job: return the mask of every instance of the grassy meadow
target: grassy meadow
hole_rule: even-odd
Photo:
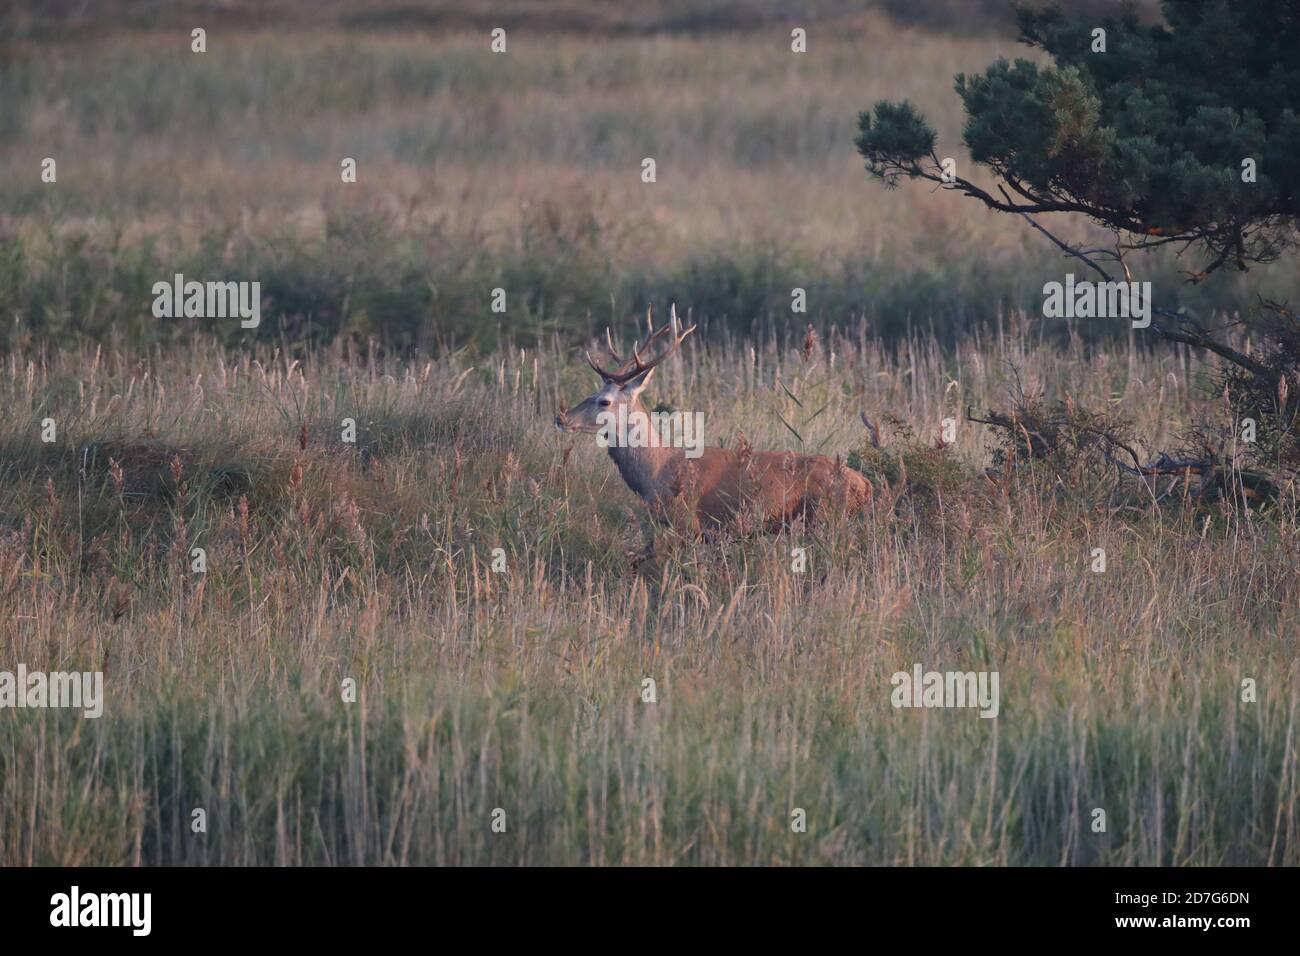
[[[1291,487],[1267,510],[1189,505],[1168,478],[1149,488],[1096,461],[989,470],[995,436],[962,417],[1024,393],[1131,416],[1141,452],[1173,447],[1193,421],[1222,416],[1200,357],[1109,330],[1042,320],[1041,286],[1069,269],[1025,224],[921,187],[887,191],[868,181],[852,145],[857,113],[878,98],[910,98],[935,120],[958,162],[961,117],[950,79],[1018,49],[998,31],[939,30],[830,2],[811,6],[808,54],[791,54],[787,18],[691,17],[667,1],[636,20],[581,2],[555,20],[517,3],[505,56],[487,52],[488,6],[325,4],[318,19],[277,1],[262,16],[300,15],[292,32],[235,4],[214,15],[206,54],[189,53],[189,13],[98,23],[31,16],[0,52],[0,662],[0,669],[103,670],[107,697],[102,719],[59,710],[0,710],[0,864],[576,864],[1299,865],[1300,503]],[[877,488],[871,512],[854,521],[703,541],[664,538],[654,560],[636,564],[642,508],[591,436],[559,435],[550,419],[593,390],[580,348],[608,324],[626,336],[648,305],[675,301],[701,329],[655,377],[649,402],[705,413],[707,442],[838,454],[864,470]],[[261,281],[263,326],[152,317],[151,285],[178,272],[197,279]],[[913,666],[1000,672],[1001,714],[892,708],[890,675]],[[1168,255],[1149,266],[1163,302],[1230,311],[1292,290],[1286,265],[1189,288]],[[858,415],[884,423],[883,448],[873,448]],[[935,447],[945,417],[959,419],[955,444]],[[790,315],[792,288],[808,290],[809,314]],[[40,182],[41,158],[57,158],[57,183]],[[644,156],[657,158],[658,182],[640,182]],[[342,158],[357,159],[358,182],[340,182]],[[495,287],[507,290],[507,312],[489,309]],[[791,549],[806,548],[807,571],[792,571]]]
[[[941,150],[968,172],[952,75],[1025,50],[998,36],[927,33],[868,12],[810,22],[809,53],[793,54],[786,25],[713,32],[513,33],[506,54],[491,54],[484,33],[342,29],[210,30],[207,54],[190,53],[188,30],[101,33],[97,40],[12,44],[0,83],[0,237],[0,341],[23,345],[31,333],[101,341],[115,335],[150,341],[185,339],[193,323],[155,321],[147,308],[151,283],[174,274],[256,277],[275,321],[261,328],[262,337],[318,345],[340,333],[426,349],[539,342],[551,331],[590,334],[673,299],[742,335],[783,329],[791,320],[791,289],[807,290],[809,319],[827,323],[863,318],[883,337],[929,328],[946,337],[1041,301],[1042,283],[1067,271],[1058,254],[1022,222],[920,187],[889,192],[869,180],[852,145],[858,113],[879,98],[910,99],[938,124]],[[1262,293],[1285,299],[1296,281],[1281,269],[1194,287],[1181,283],[1182,260],[1152,256],[1148,274],[1165,304],[1235,309]],[[57,160],[57,184],[38,178],[45,157]],[[342,159],[357,160],[357,183],[341,182]],[[1051,221],[1067,237],[1084,237],[1087,226]],[[507,290],[507,312],[491,311],[492,289]],[[641,161],[655,158],[657,182],[641,182]],[[203,328],[238,342],[241,330]]]
[[[1267,518],[1183,513],[1131,489],[1061,488],[1053,474],[1026,472],[995,483],[961,464],[981,457],[981,432],[967,424],[947,454],[896,444],[913,471],[908,488],[880,481],[875,511],[861,522],[713,542],[665,541],[655,563],[633,570],[638,506],[601,450],[549,428],[546,410],[585,391],[591,377],[564,348],[503,354],[484,365],[452,353],[432,363],[322,354],[303,364],[272,352],[230,354],[209,343],[180,352],[11,354],[5,366],[0,584],[7,658],[55,669],[105,669],[110,701],[99,721],[64,712],[8,711],[0,725],[0,842],[6,863],[994,863],[1183,864],[1296,862],[1296,501]],[[1192,413],[1194,371],[1178,358],[1026,348],[1015,334],[943,355],[932,343],[889,355],[865,338],[836,338],[816,355],[724,344],[693,348],[656,386],[656,399],[704,410],[711,440],[789,447],[791,421],[809,446],[846,452],[865,443],[855,412],[899,409],[926,444],[946,411],[1002,393],[1007,361],[1085,402],[1124,397],[1152,430]],[[919,661],[930,667],[1000,671],[1001,715],[892,709],[888,676]],[[48,416],[68,423],[59,444],[41,445],[30,423]],[[1258,680],[1259,703],[1239,704],[1240,678]],[[189,833],[192,807],[208,810],[208,834]],[[206,549],[207,574],[190,573],[189,548]],[[808,572],[791,572],[790,548],[808,548]],[[357,444],[339,442],[341,418],[358,421]],[[1092,808],[1108,809],[1108,833],[1090,832]],[[791,808],[807,810],[808,833],[790,833]],[[1107,549],[1107,572],[1091,572],[1091,548]],[[641,702],[643,678],[656,680],[658,703]],[[505,835],[488,828],[496,807],[509,815]],[[359,701],[342,703],[344,678],[357,680]],[[492,572],[492,548],[505,550],[507,572]]]

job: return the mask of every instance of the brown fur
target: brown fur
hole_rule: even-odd
[[[872,487],[865,477],[835,458],[786,452],[755,452],[743,440],[736,450],[705,446],[698,457],[688,457],[685,448],[666,446],[652,429],[647,447],[609,447],[609,453],[628,486],[646,502],[653,520],[693,535],[728,527],[740,530],[775,530],[797,519],[811,520],[836,512],[845,514],[860,510],[872,499]],[[674,308],[671,324],[649,334],[642,348],[671,331],[673,340],[667,349],[647,363],[636,349],[618,371],[605,371],[588,356],[588,362],[603,380],[601,389],[555,419],[557,427],[568,432],[599,432],[600,416],[627,407],[628,414],[647,414],[639,399],[656,366],[695,328],[680,332]]]
[[[779,452],[752,451],[744,444],[736,450],[705,446],[700,457],[688,458],[683,448],[657,446],[636,448],[614,447],[607,450],[628,486],[646,502],[652,519],[684,533],[696,534],[725,528],[775,530],[799,518],[813,520],[831,513],[852,513],[865,507],[872,498],[872,486],[861,474],[829,456]],[[581,405],[561,418],[567,426],[569,417],[581,413]],[[645,411],[635,398],[629,404],[634,411]]]

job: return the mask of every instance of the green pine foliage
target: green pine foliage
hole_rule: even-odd
[[[988,188],[961,176],[944,178],[930,122],[908,103],[879,103],[860,116],[857,146],[871,174],[891,187],[902,178],[923,178],[985,202],[991,208],[1016,214],[1074,213],[1115,232],[1115,252],[1102,256],[1057,242],[1063,250],[1120,279],[1128,271],[1129,253],[1171,244],[1196,259],[1188,278],[1198,284],[1226,265],[1242,271],[1295,251],[1300,205],[1300,6],[1291,0],[1163,0],[1163,22],[1146,23],[1131,6],[1114,17],[1019,7],[1017,17],[1022,41],[1047,55],[1050,63],[1000,59],[978,75],[958,75],[954,84],[965,110],[964,142],[974,162],[994,173],[996,184]],[[1300,320],[1286,307],[1271,303],[1243,319],[1256,341],[1245,348],[1186,313],[1157,308],[1152,330],[1166,339],[1212,352],[1227,362],[1217,380],[1238,415],[1260,417],[1269,442],[1246,450],[1245,456],[1292,473],[1300,469],[1300,445],[1295,430],[1300,411]]]
[[[974,161],[991,169],[1010,186],[1013,199],[1043,211],[1080,212],[1106,225],[1148,237],[1190,239],[1205,244],[1215,266],[1230,261],[1239,266],[1274,259],[1294,242],[1300,198],[1295,186],[1300,170],[1300,7],[1287,0],[1166,0],[1164,24],[1144,24],[1131,8],[1117,18],[1069,17],[1058,7],[1017,10],[1022,41],[1050,55],[1051,65],[1001,59],[977,76],[957,75],[956,90],[967,112],[964,141]],[[870,172],[888,180],[920,173],[922,162],[933,154],[935,131],[909,104],[880,103],[861,117],[857,144]],[[1245,161],[1253,160],[1253,175],[1242,175]],[[1104,50],[1099,48],[1096,30],[1104,30]]]

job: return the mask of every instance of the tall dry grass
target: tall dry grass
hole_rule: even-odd
[[[948,457],[959,475],[923,507],[887,506],[895,490],[879,485],[876,511],[858,523],[707,543],[665,540],[654,563],[633,571],[638,504],[601,451],[552,430],[549,411],[586,394],[591,376],[564,346],[414,361],[341,350],[299,361],[196,341],[183,350],[10,353],[0,387],[0,642],[6,664],[106,671],[105,717],[15,709],[0,719],[0,860],[4,863],[578,863],[1291,864],[1300,862],[1296,828],[1297,591],[1294,496],[1268,514],[1188,510],[1121,490],[1114,500],[1029,470],[989,483],[983,434],[964,424]],[[828,336],[809,359],[771,343],[699,342],[663,370],[653,400],[705,413],[708,440],[848,453],[864,443],[857,412],[892,413],[928,443],[945,415],[1001,398],[1016,367],[1027,388],[1089,404],[1122,403],[1153,436],[1204,411],[1186,356],[1046,347],[1013,328],[947,354],[921,339],[891,353],[858,329]],[[918,663],[936,669],[999,671],[1001,715],[892,709],[890,675]],[[189,548],[206,548],[207,574],[191,573]],[[808,548],[808,572],[791,572],[791,548]],[[39,443],[40,420],[58,422],[57,443]],[[342,418],[357,420],[357,444],[340,442]],[[1241,679],[1258,682],[1258,703],[1241,702]],[[1092,548],[1107,549],[1107,572],[1091,572]],[[791,832],[792,809],[807,810],[807,833]],[[207,833],[190,832],[193,809],[207,811]],[[642,703],[643,679],[656,680],[658,702]],[[507,572],[492,572],[492,549],[505,549]],[[343,679],[357,681],[359,700],[343,702]],[[1107,811],[1106,833],[1092,832],[1094,808]],[[494,809],[506,811],[506,833],[491,831]]]

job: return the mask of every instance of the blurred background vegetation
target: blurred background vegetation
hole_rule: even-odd
[[[534,342],[553,331],[574,339],[674,300],[710,329],[761,335],[863,321],[885,338],[932,329],[945,339],[1023,310],[1040,313],[1042,284],[1071,269],[1025,224],[917,189],[884,192],[868,179],[852,145],[857,113],[879,98],[911,100],[936,121],[942,150],[969,175],[952,75],[1029,51],[1015,44],[1004,0],[882,0],[876,3],[662,2],[648,4],[385,2],[72,3],[10,4],[0,15],[0,347],[69,340],[168,341],[210,331],[232,343],[250,333],[296,345],[347,336],[424,349]],[[234,322],[153,318],[151,286],[177,272],[198,280],[259,280],[265,301],[262,328],[247,334]],[[1285,299],[1295,280],[1277,272],[1187,286],[1170,254],[1147,262],[1164,303],[1231,311],[1266,293]],[[488,33],[496,25],[508,30],[508,53],[492,54]],[[808,316],[791,314],[791,289],[808,290]],[[808,53],[791,53],[792,27],[808,29]],[[207,53],[190,52],[190,29],[207,30]],[[358,182],[341,183],[342,158],[357,159]],[[40,181],[43,158],[57,159],[57,184]],[[641,183],[642,158],[656,158],[657,183]],[[1085,337],[1126,331],[1097,322],[1076,331]],[[1065,334],[1068,323],[1035,319],[1045,336]],[[507,292],[506,313],[491,312],[491,291]],[[1067,237],[1086,226],[1054,224]]]

